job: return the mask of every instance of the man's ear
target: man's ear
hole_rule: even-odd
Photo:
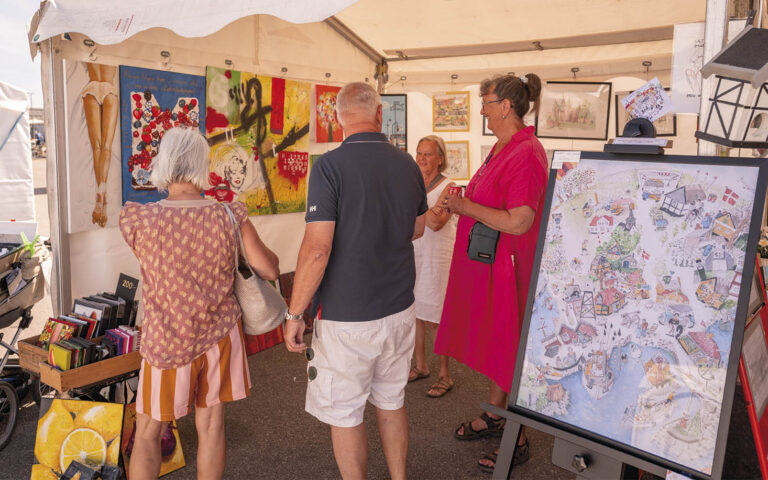
[[[376,119],[376,123],[377,121],[379,131],[383,130],[382,129],[383,121],[383,108],[382,104],[379,104],[377,108]]]

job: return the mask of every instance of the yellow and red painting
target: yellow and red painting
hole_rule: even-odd
[[[206,196],[221,201],[239,200],[246,204],[250,216],[304,211],[306,207],[307,176],[309,163],[309,131],[311,88],[309,83],[207,66],[206,79],[206,134],[211,146],[210,181],[213,187],[205,192]]]

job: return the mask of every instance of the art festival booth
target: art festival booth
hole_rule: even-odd
[[[679,108],[655,120],[656,136],[670,138],[665,154],[697,155],[697,115],[701,107],[706,7],[717,2],[653,0],[642,8],[611,0],[542,2],[520,13],[515,5],[499,0],[482,7],[465,1],[448,9],[436,0],[421,3],[331,0],[325,2],[241,0],[224,9],[211,0],[186,1],[182,12],[176,2],[135,1],[125,6],[94,2],[86,8],[76,1],[43,2],[29,29],[32,52],[41,54],[48,143],[48,191],[55,259],[52,295],[55,314],[67,314],[76,300],[103,291],[123,273],[138,280],[139,266],[117,229],[118,212],[126,201],[150,202],[163,198],[149,181],[151,163],[164,132],[180,124],[201,129],[211,146],[209,198],[243,201],[262,239],[280,258],[282,294],[288,297],[303,229],[307,180],[314,157],[337,147],[344,136],[333,112],[337,89],[350,81],[366,81],[383,93],[384,131],[392,143],[414,154],[419,138],[434,133],[446,139],[450,178],[465,184],[487,157],[496,140],[480,113],[479,81],[497,74],[537,73],[545,82],[540,111],[525,118],[561,170],[555,151],[600,151],[608,139],[619,136],[628,118],[621,101],[651,80],[668,89]],[[663,196],[642,187],[626,198],[604,204],[609,198],[578,196],[581,219],[590,211],[585,233],[588,247],[609,255],[600,276],[590,276],[590,259],[582,258],[580,298],[590,280],[618,292],[624,277],[644,262],[636,237],[627,229],[635,258],[608,245],[614,220],[632,214],[640,201],[660,202]],[[677,181],[665,184],[664,169],[631,168],[662,190],[694,180],[705,187],[740,189],[742,198],[751,199],[760,185],[716,182],[693,162],[681,158]],[[531,385],[516,378],[515,387],[527,388],[516,401],[540,414],[556,414],[555,407],[566,408],[567,387],[551,389],[562,404],[547,409],[533,398],[541,392],[549,399],[548,377]],[[642,453],[643,443],[630,443],[623,451],[637,456],[653,471],[674,467],[662,453]],[[679,471],[710,479],[712,456],[707,443],[697,463],[685,464]],[[251,353],[283,341],[278,330],[270,336],[248,339]],[[572,343],[599,335],[602,325],[579,328],[574,316]],[[642,212],[669,221],[682,216],[648,203]],[[563,355],[583,356],[591,352],[582,342],[570,349],[557,337]],[[604,354],[588,362],[593,377],[612,360]],[[580,174],[567,178],[585,192],[595,186]],[[680,279],[657,271],[651,274],[665,286]],[[636,294],[653,282],[639,275]],[[732,37],[745,25],[733,21],[727,34]],[[555,294],[568,289],[565,275]],[[746,223],[752,216],[750,211],[739,211]],[[525,374],[535,369],[527,357]],[[719,203],[724,192],[710,192]],[[606,230],[591,238],[591,228]],[[545,348],[540,361],[549,366]],[[680,347],[694,349],[693,340]],[[690,412],[689,420],[705,414]]]

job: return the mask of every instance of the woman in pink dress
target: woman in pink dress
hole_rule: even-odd
[[[463,197],[449,196],[443,200],[443,207],[460,216],[458,226],[445,302],[435,346],[435,353],[450,356],[490,378],[490,403],[506,409],[508,393],[511,387],[522,321],[528,293],[547,181],[547,161],[544,148],[534,135],[534,127],[526,127],[522,119],[533,107],[537,109],[542,83],[534,73],[521,77],[506,75],[483,81],[479,90],[483,100],[481,111],[498,140],[491,153],[469,183]],[[471,260],[467,254],[469,232],[477,221],[501,232],[493,264]],[[470,440],[490,436],[501,437],[505,420],[489,412],[483,412],[478,419],[460,425],[453,434],[460,440]],[[528,460],[528,442],[523,430],[513,460],[518,464]],[[495,463],[495,453],[480,459],[480,467],[491,471]]]

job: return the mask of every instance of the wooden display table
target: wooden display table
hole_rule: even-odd
[[[81,389],[114,383],[120,380],[134,376],[138,373],[141,363],[141,357],[138,351],[110,358],[65,371],[58,370],[47,364],[48,352],[37,345],[38,336],[18,341],[20,364],[22,368],[40,377],[40,381],[48,385],[64,396],[68,396],[69,392]]]

